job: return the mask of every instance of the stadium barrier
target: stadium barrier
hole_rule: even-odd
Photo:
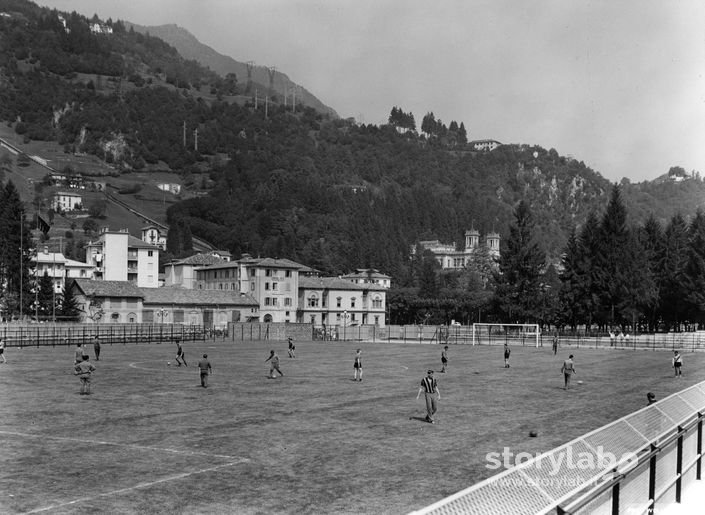
[[[56,324],[5,324],[0,327],[0,334],[6,342],[7,347],[31,347],[85,344],[93,342],[95,336],[99,336],[101,344],[127,344],[152,343],[177,340],[186,341],[201,341],[215,335],[202,326],[196,325],[164,324],[76,324],[58,323]]]
[[[543,514],[549,513],[582,515],[595,514],[631,515],[659,513],[673,505],[689,501],[686,496],[697,487],[702,488],[703,424],[705,417],[705,381],[686,389],[543,454],[512,464],[503,472],[418,511],[412,515],[476,514],[480,515]]]

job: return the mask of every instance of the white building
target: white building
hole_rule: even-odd
[[[167,238],[162,232],[160,228],[154,225],[149,225],[141,229],[141,240],[154,246],[158,246],[162,251],[166,251],[166,246]]]
[[[454,241],[452,244],[444,244],[437,240],[419,242],[420,250],[413,245],[411,251],[412,256],[418,252],[429,251],[432,253],[443,269],[463,269],[469,262],[469,258],[480,246],[480,232],[474,229],[465,231],[465,244],[463,250],[456,250],[456,245]],[[498,233],[494,232],[490,232],[485,235],[484,245],[491,257],[497,259],[500,254],[500,237]]]
[[[372,324],[381,327],[386,326],[386,287],[372,283],[355,283],[345,279],[336,277],[299,277],[299,290],[297,322],[328,326],[352,326]]]
[[[103,229],[97,241],[88,243],[86,247],[86,259],[89,264],[96,267],[92,279],[111,281],[128,281],[139,287],[152,288],[158,287],[159,247],[145,242],[130,235],[127,230],[115,231]]]
[[[55,293],[62,293],[67,279],[77,278],[86,279],[91,278],[95,267],[91,265],[66,258],[61,252],[49,252],[48,248],[46,245],[42,250],[37,250],[36,256],[33,260],[33,266],[36,279],[39,280],[46,273],[52,280]]]
[[[54,211],[61,212],[72,211],[83,204],[81,195],[69,192],[57,192],[53,198],[51,206]]]
[[[388,289],[391,287],[391,277],[385,274],[380,273],[377,269],[358,269],[353,273],[341,276],[342,279],[347,280],[356,284],[363,284],[378,285]]]

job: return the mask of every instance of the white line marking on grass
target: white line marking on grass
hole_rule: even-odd
[[[214,471],[239,464],[242,461],[227,463],[204,469],[182,473],[167,477],[154,481],[140,483],[134,486],[103,493],[92,496],[75,499],[71,501],[35,509],[24,513],[30,514],[43,512],[77,504],[86,501],[91,501],[98,498],[121,494],[138,489],[148,488],[155,485],[167,482],[186,478],[196,474],[200,474]]]
[[[400,366],[406,370],[408,370],[408,367],[404,366]]]
[[[226,455],[215,454],[204,452],[175,449],[116,442],[67,437],[34,434],[8,431],[0,430],[0,434],[36,438],[75,442],[87,444],[100,445],[106,445],[131,448],[142,450],[158,451],[193,456],[202,456],[227,459],[230,460],[237,460],[237,462],[249,462],[249,459]]]

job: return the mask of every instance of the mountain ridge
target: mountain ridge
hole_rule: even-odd
[[[239,84],[246,86],[248,75],[248,64],[236,60],[217,51],[208,45],[201,42],[187,29],[176,24],[167,24],[155,26],[144,26],[125,21],[126,28],[132,27],[136,31],[158,37],[173,46],[184,58],[194,60],[223,76],[232,73],[236,74]],[[326,105],[303,86],[295,83],[283,72],[276,70],[274,74],[273,88],[279,96],[288,95],[288,101],[292,102],[292,93],[296,87],[297,102],[302,102],[321,112],[337,118],[338,114],[334,109]],[[252,83],[260,87],[260,97],[264,96],[269,88],[269,73],[267,67],[254,65],[252,69]]]

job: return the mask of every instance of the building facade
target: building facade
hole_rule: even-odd
[[[104,229],[101,233],[98,240],[89,242],[86,247],[86,259],[88,264],[95,267],[92,279],[110,281],[128,281],[139,287],[152,288],[158,287],[159,247],[152,245],[130,235],[127,230],[111,231]]]
[[[470,261],[471,256],[475,252],[482,246],[486,249],[490,257],[494,259],[498,259],[500,255],[500,238],[499,234],[493,231],[486,234],[483,243],[481,244],[479,231],[472,229],[465,231],[465,241],[464,248],[457,251],[455,241],[451,244],[444,244],[437,240],[420,241],[419,244],[420,249],[412,245],[411,254],[414,255],[418,252],[428,251],[432,253],[440,265],[443,270],[459,270],[465,267]]]
[[[299,277],[299,293],[297,315],[297,323],[310,323],[317,326],[340,326],[375,325],[381,327],[386,326],[386,287],[372,283],[356,283],[339,277]]]

